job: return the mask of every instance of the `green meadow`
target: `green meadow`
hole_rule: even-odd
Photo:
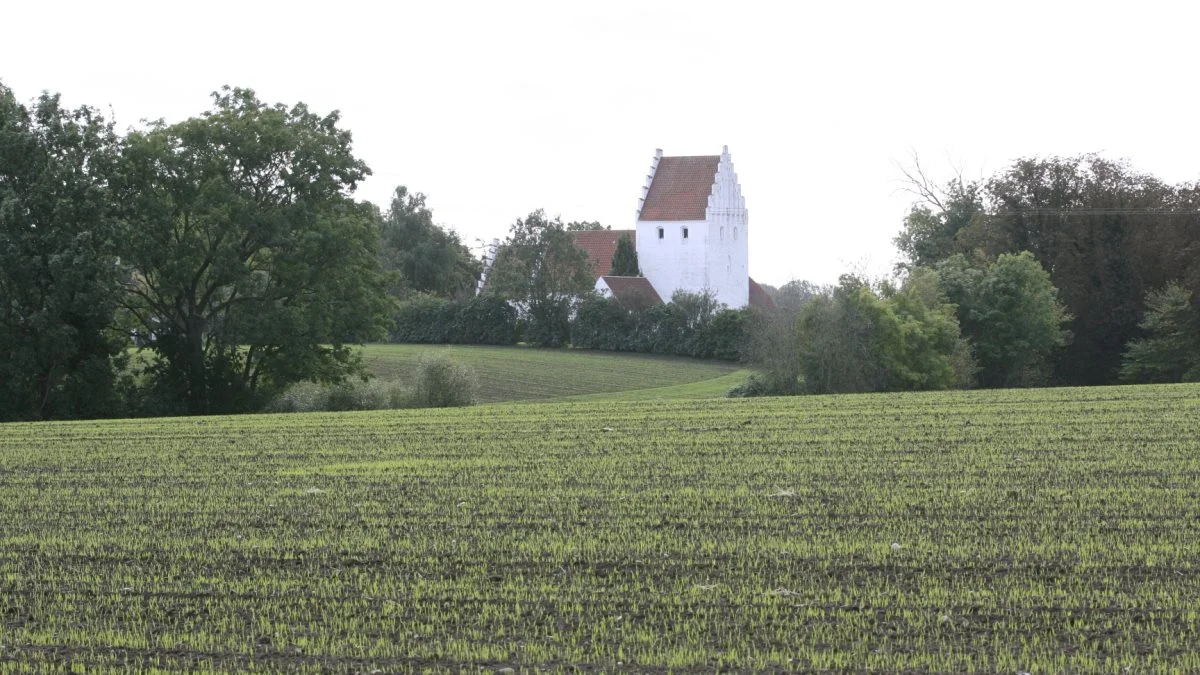
[[[380,378],[404,382],[412,378],[422,354],[442,354],[473,369],[479,382],[479,400],[484,403],[560,399],[576,397],[617,398],[632,400],[664,398],[698,398],[721,397],[730,389],[745,382],[750,372],[735,364],[679,357],[613,352],[504,346],[371,344],[362,349],[369,370]]]

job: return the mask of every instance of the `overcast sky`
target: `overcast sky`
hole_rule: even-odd
[[[46,90],[62,93],[67,104],[110,108],[122,130],[148,117],[177,121],[207,110],[210,92],[225,84],[254,88],[267,102],[305,102],[317,112],[340,110],[358,153],[375,171],[358,196],[385,206],[396,185],[426,193],[437,222],[455,228],[468,243],[504,236],[513,220],[539,208],[569,220],[598,220],[615,228],[632,228],[641,187],[656,147],[668,155],[717,154],[728,144],[750,212],[750,270],[755,279],[777,285],[794,278],[830,283],[847,270],[887,273],[897,255],[891,243],[912,200],[900,191],[898,166],[916,152],[930,173],[946,178],[959,165],[971,176],[989,175],[1019,157],[1101,152],[1175,183],[1200,178],[1197,77],[1200,49],[1196,3],[1012,2],[755,3],[751,2],[323,2],[4,2],[0,12],[0,79],[24,100]]]

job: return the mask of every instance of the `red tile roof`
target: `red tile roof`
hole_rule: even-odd
[[[628,235],[636,248],[636,230],[595,230],[593,231],[571,231],[576,245],[586,251],[596,276],[606,276],[612,271],[612,259],[615,252],[619,238],[624,235]]]
[[[639,219],[648,221],[704,220],[709,197],[714,183],[720,157],[715,156],[696,156],[662,157],[659,161],[653,180],[641,209]]]
[[[774,310],[776,306],[774,301],[764,288],[751,278],[749,278],[749,293],[748,304],[752,307],[768,310]]]
[[[662,304],[661,298],[646,277],[612,276],[604,276],[603,280],[612,292],[612,297],[623,307],[628,310],[643,309],[652,306]]]

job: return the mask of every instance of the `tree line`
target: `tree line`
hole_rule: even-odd
[[[942,185],[929,180],[919,163],[905,172],[908,186],[917,198],[894,242],[904,258],[896,280],[873,282],[847,275],[835,287],[820,289],[801,283],[785,290],[780,313],[757,331],[753,351],[767,378],[756,385],[764,392],[836,392],[967,387],[1006,387],[1200,381],[1200,320],[1195,299],[1200,286],[1200,188],[1196,183],[1170,185],[1125,163],[1087,154],[1078,157],[1022,158],[991,177],[970,182],[960,176]]]

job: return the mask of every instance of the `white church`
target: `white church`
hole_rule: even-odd
[[[573,231],[577,244],[587,252],[598,275],[596,289],[604,295],[622,300],[637,297],[640,304],[668,301],[675,291],[711,292],[718,301],[732,308],[771,304],[769,297],[748,275],[748,213],[729,152],[726,146],[720,155],[692,156],[664,156],[661,149],[656,151],[643,185],[636,214],[636,230]],[[617,241],[622,236],[630,236],[634,241],[642,277],[618,277],[609,275]]]
[[[727,145],[720,155],[690,156],[665,156],[657,149],[642,187],[636,215],[636,230],[571,231],[577,246],[586,251],[597,276],[596,291],[627,305],[645,306],[667,302],[676,291],[711,292],[717,301],[735,309],[750,306],[773,307],[769,294],[748,275],[748,214]],[[611,276],[612,261],[620,237],[629,236],[634,243],[642,276]],[[478,285],[481,291],[500,242],[494,241],[485,259],[485,272]]]

